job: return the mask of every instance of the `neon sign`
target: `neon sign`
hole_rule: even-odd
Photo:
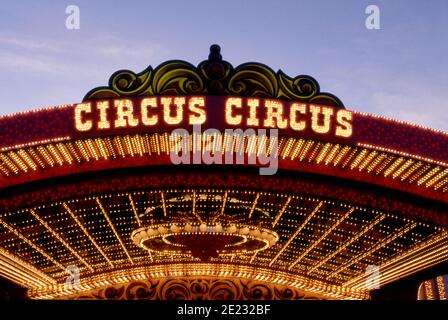
[[[349,111],[332,107],[299,102],[257,98],[233,97],[185,96],[160,96],[129,99],[127,98],[85,102],[74,106],[74,118],[76,131],[87,132],[95,129],[100,130],[121,129],[137,127],[157,127],[162,125],[175,128],[180,125],[192,126],[205,124],[210,118],[223,119],[225,126],[233,128],[243,127],[269,129],[288,129],[298,132],[309,130],[317,134],[332,134],[337,137],[344,138],[351,137],[353,132],[353,114]]]

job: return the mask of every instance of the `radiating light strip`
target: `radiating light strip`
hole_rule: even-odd
[[[132,265],[134,262],[131,257],[122,240],[115,228],[113,224],[103,206],[99,199],[100,198],[95,198],[96,201],[100,209],[107,221],[109,225],[119,242],[124,251],[128,258]]]
[[[56,265],[65,272],[67,268],[57,261],[41,248],[35,244],[16,229],[0,218],[0,223],[11,232],[14,234],[29,245],[35,250],[37,251],[44,256],[54,264]]]
[[[386,215],[379,215],[361,231],[347,241],[334,251],[321,260],[315,265],[310,269],[307,271],[307,275],[308,275],[334,257],[347,248],[365,234],[372,229],[386,217]]]
[[[225,211],[225,208],[228,196],[228,192],[226,190],[223,197],[223,199],[220,215],[223,215]]]
[[[162,206],[164,217],[167,217],[167,211],[165,197],[164,192],[159,193],[161,194],[161,200]]]
[[[215,215],[212,220],[212,223],[218,219],[218,218],[224,214],[225,210],[226,203],[227,201],[228,193],[229,192],[225,191],[223,197],[221,207],[219,214]]]
[[[92,272],[94,271],[93,267],[81,256],[54,230],[38,215],[34,209],[30,209],[29,211],[36,220],[42,225],[60,242],[64,245],[66,249],[67,249],[79,260]]]
[[[134,203],[133,199],[131,194],[128,194],[128,196],[132,210],[136,219],[137,223],[140,228],[141,225],[141,221],[139,217],[136,209]]]
[[[197,192],[193,191],[192,198],[192,211],[193,215],[195,215],[201,223],[203,222],[199,215],[197,214],[196,209],[196,193]]]
[[[390,235],[385,239],[377,244],[367,251],[350,260],[345,264],[341,266],[328,276],[328,278],[331,278],[338,274],[343,270],[344,270],[367,256],[371,255],[374,252],[380,249],[396,239],[409,231],[414,228],[417,224],[416,222],[413,222],[408,224],[402,228],[397,232]]]
[[[255,258],[257,255],[259,251],[255,251],[255,252],[252,256],[249,262],[250,263],[252,263]]]
[[[193,191],[192,198],[192,214],[197,218],[200,223],[204,223],[200,215],[197,213],[196,208],[196,191]]]
[[[349,215],[353,213],[354,209],[353,206],[328,229],[325,231],[323,235],[312,244],[308,246],[308,247],[288,268],[288,270],[290,270],[298,263],[310,252],[318,245],[332,232],[339,226],[339,224],[343,222]]]
[[[84,226],[75,215],[73,211],[70,209],[66,203],[62,204],[66,211],[76,223],[91,242],[109,264],[112,268],[114,265],[104,252],[96,242],[85,227]]]
[[[320,201],[319,203],[314,209],[307,217],[288,240],[284,245],[282,248],[270,262],[270,263],[267,265],[272,266],[274,263],[283,252],[289,245],[294,239],[302,230],[318,211],[321,207],[324,201]]]
[[[251,209],[249,213],[249,219],[251,218],[256,207],[260,194],[258,193],[257,193],[252,205]]]
[[[285,211],[291,200],[291,196],[289,196],[286,201],[285,203],[275,218],[275,219],[272,224],[272,227],[275,227],[278,222]]]

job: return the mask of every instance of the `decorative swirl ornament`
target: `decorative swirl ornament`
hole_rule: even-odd
[[[128,70],[121,70],[116,72],[110,77],[108,86],[95,88],[87,93],[83,100],[86,101],[112,98],[161,95],[196,95],[200,94],[219,95],[234,95],[246,97],[274,98],[309,103],[323,104],[340,108],[344,108],[343,103],[334,95],[320,91],[319,83],[312,77],[305,75],[301,75],[291,78],[280,70],[276,72],[264,64],[254,62],[242,64],[234,68],[229,62],[222,60],[219,45],[211,45],[208,59],[202,62],[196,67],[187,62],[179,60],[172,60],[161,64],[154,69],[150,66],[138,74]]]
[[[282,285],[276,285],[266,282],[254,280],[244,280],[236,278],[222,278],[218,279],[194,277],[178,278],[171,278],[159,280],[153,279],[149,279],[93,289],[91,291],[82,293],[68,297],[70,299],[76,299],[123,300],[281,300],[324,299],[325,297],[309,293],[295,288]]]

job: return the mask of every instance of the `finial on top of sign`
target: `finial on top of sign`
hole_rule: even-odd
[[[271,98],[333,106],[339,108],[344,108],[343,103],[334,95],[320,91],[319,83],[309,75],[299,75],[293,78],[287,75],[280,70],[276,72],[262,63],[250,62],[234,67],[222,58],[220,45],[214,44],[210,46],[208,60],[202,61],[197,67],[183,60],[172,60],[162,63],[154,69],[150,66],[140,73],[135,73],[129,70],[121,70],[116,72],[110,77],[108,86],[100,87],[93,89],[86,94],[83,101],[114,98],[145,96],[172,95],[222,95],[248,97]]]
[[[210,53],[208,59],[211,62],[218,62],[222,61],[222,56],[220,53],[221,49],[219,45],[215,44],[214,44],[210,46]]]

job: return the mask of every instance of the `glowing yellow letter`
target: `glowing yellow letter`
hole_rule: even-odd
[[[84,112],[85,113],[91,113],[91,103],[82,103],[75,106],[75,128],[79,131],[88,131],[92,129],[93,124],[91,120],[87,120],[83,121],[82,117]]]
[[[280,101],[272,100],[265,100],[265,106],[267,109],[266,118],[264,122],[264,127],[273,128],[285,129],[288,125],[288,121],[287,120],[283,118],[283,105]],[[276,119],[276,121],[273,120]]]
[[[131,100],[127,99],[119,99],[121,100],[116,100],[114,101],[114,105],[117,110],[117,118],[115,121],[115,125],[114,123],[115,128],[124,128],[128,126],[137,127],[140,121],[136,118],[134,118],[133,111],[133,104]]]
[[[293,103],[290,107],[290,125],[291,129],[298,131],[303,131],[306,127],[306,122],[302,120],[303,121],[297,121],[298,117],[299,118],[298,114],[300,114],[304,115],[306,112],[306,104]]]
[[[258,127],[259,125],[259,120],[257,117],[257,109],[259,106],[259,99],[250,99],[247,102],[248,107],[249,105],[249,117],[248,117],[246,122],[248,126],[254,126]]]
[[[141,116],[143,125],[148,126],[152,126],[157,124],[158,120],[158,119],[157,115],[148,116],[148,107],[153,108],[157,108],[157,100],[154,96],[153,98],[144,98],[141,102]]]
[[[314,105],[310,105],[310,111],[312,115],[312,130],[317,133],[321,134],[325,134],[329,132],[330,131],[331,117],[333,114],[333,109],[328,107],[318,106]],[[323,119],[323,124],[319,124],[319,114],[323,114],[324,118]]]
[[[240,98],[229,98],[226,100],[225,109],[225,119],[227,124],[232,125],[237,125],[241,124],[242,119],[242,115],[233,115],[233,108],[236,108],[241,109],[242,105],[242,99]]]
[[[336,136],[345,137],[350,137],[352,134],[353,129],[352,128],[352,114],[350,111],[344,110],[339,110],[336,115],[337,125],[335,134]]]
[[[110,127],[110,123],[107,118],[107,111],[109,108],[109,101],[100,101],[99,103],[98,101],[96,106],[99,113],[100,118],[98,124],[97,123],[97,128],[101,130],[102,129],[109,129]]]
[[[174,104],[176,108],[175,111],[175,115],[171,117],[171,106],[173,99],[168,97],[163,97],[165,98],[161,98],[161,104],[163,105],[164,115],[164,120],[167,124],[172,125],[176,125],[181,123],[183,119],[183,108],[186,102],[186,101],[185,97],[178,97],[174,98]]]
[[[189,100],[189,110],[194,113],[189,115],[189,124],[192,125],[200,125],[205,123],[206,119],[205,105],[205,101],[204,97],[191,97]]]

